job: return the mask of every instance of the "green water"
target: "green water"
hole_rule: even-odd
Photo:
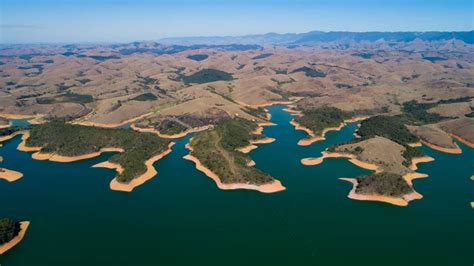
[[[31,124],[28,119],[9,119],[9,120],[11,124],[11,126],[27,127],[27,126],[31,125]]]
[[[346,199],[351,185],[336,178],[342,176],[351,177],[368,172],[353,165],[344,159],[330,159],[318,166],[303,166],[298,162],[302,158],[317,155],[330,144],[350,140],[355,129],[355,123],[346,126],[342,131],[329,133],[327,140],[308,147],[297,147],[296,142],[305,136],[303,132],[295,131],[289,123],[291,116],[282,111],[282,106],[269,107],[275,127],[266,127],[263,133],[278,140],[261,146],[250,154],[259,168],[270,173],[287,187],[286,192],[267,194],[250,191],[224,191],[217,189],[213,181],[195,169],[193,163],[181,158],[188,152],[183,148],[189,137],[178,140],[171,154],[156,163],[158,175],[131,193],[122,193],[109,190],[108,185],[114,174],[113,170],[89,168],[94,164],[106,160],[110,153],[93,159],[67,164],[32,160],[29,153],[19,152],[15,148],[20,141],[19,137],[9,141],[0,150],[5,160],[0,166],[23,172],[25,177],[13,183],[0,180],[0,215],[32,222],[25,238],[20,244],[0,258],[0,265],[267,265],[472,265],[474,261],[474,211],[468,203],[474,200],[474,182],[468,178],[474,173],[474,151],[462,145],[463,155],[444,154],[422,147],[423,151],[435,158],[434,162],[419,165],[419,171],[430,174],[429,178],[415,181],[415,188],[425,197],[404,208],[376,202],[363,202]]]

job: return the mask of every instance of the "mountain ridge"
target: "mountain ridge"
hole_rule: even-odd
[[[334,43],[347,44],[353,42],[375,42],[381,40],[388,42],[410,42],[419,39],[425,41],[460,40],[468,44],[474,44],[474,30],[469,31],[425,31],[427,32],[415,31],[385,32],[377,31],[364,32],[334,31],[327,32],[319,31],[312,31],[304,33],[272,33],[258,34],[235,36],[196,36],[168,38],[159,39],[158,42],[165,44],[191,45],[202,44],[217,44],[221,45],[230,44],[287,45],[309,45],[321,43]]]

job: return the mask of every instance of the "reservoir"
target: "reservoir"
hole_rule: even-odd
[[[399,207],[383,203],[356,201],[346,198],[353,185],[337,179],[371,173],[350,163],[345,159],[327,159],[321,165],[304,166],[299,162],[302,158],[319,156],[322,151],[332,144],[351,140],[358,123],[351,123],[338,132],[329,132],[324,141],[305,147],[295,144],[306,135],[289,124],[293,116],[283,111],[284,105],[268,107],[276,126],[265,127],[264,134],[277,140],[273,143],[261,145],[250,153],[257,167],[281,181],[287,189],[283,192],[268,194],[245,190],[227,191],[219,190],[211,179],[195,169],[193,162],[182,159],[188,152],[184,147],[191,136],[178,139],[172,153],[155,163],[158,175],[130,193],[109,190],[109,182],[116,175],[114,170],[90,167],[107,159],[111,153],[87,160],[70,163],[31,160],[31,154],[16,150],[20,136],[4,143],[0,150],[0,154],[4,159],[0,166],[24,173],[23,179],[10,183],[0,179],[0,216],[30,221],[31,224],[23,241],[0,258],[0,264],[9,266],[24,265],[263,265],[471,265],[474,261],[474,212],[469,203],[474,200],[474,182],[469,177],[474,174],[474,150],[460,143],[463,153],[459,155],[446,154],[424,147],[419,148],[436,161],[418,165],[418,172],[429,174],[429,178],[414,180],[414,188],[423,195],[423,199],[413,201],[406,207]]]

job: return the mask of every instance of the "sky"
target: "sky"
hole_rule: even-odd
[[[255,34],[272,32],[283,33],[298,33],[316,30],[327,31],[466,31],[474,29],[474,18],[473,0],[309,0],[137,0],[0,0],[0,43],[77,43],[100,42],[127,42],[145,40],[155,40],[168,37],[197,36],[221,36]]]

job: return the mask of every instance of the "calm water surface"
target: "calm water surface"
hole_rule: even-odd
[[[269,107],[275,126],[266,128],[263,133],[278,140],[270,144],[260,146],[250,154],[260,168],[281,181],[288,189],[282,193],[266,194],[246,190],[224,191],[217,189],[213,181],[195,169],[193,163],[181,158],[188,153],[184,148],[190,137],[179,139],[171,154],[156,163],[158,175],[131,193],[122,193],[109,190],[108,184],[115,174],[113,170],[90,168],[94,164],[106,160],[111,154],[106,154],[94,159],[67,164],[32,160],[30,154],[16,150],[20,137],[5,143],[0,152],[5,160],[0,166],[23,172],[25,176],[12,184],[0,179],[0,216],[32,221],[26,236],[21,243],[0,258],[1,266],[30,265],[365,265],[472,265],[474,261],[474,211],[468,203],[474,200],[474,182],[468,178],[474,173],[474,151],[461,144],[463,155],[444,154],[422,147],[423,151],[435,158],[434,162],[419,165],[419,171],[431,175],[426,179],[416,180],[414,186],[425,197],[404,208],[376,202],[363,202],[346,199],[351,185],[336,178],[341,177],[352,177],[370,172],[354,166],[345,159],[330,159],[317,166],[304,166],[299,163],[300,158],[315,156],[331,144],[352,139],[356,123],[346,126],[342,131],[329,133],[326,140],[307,147],[296,146],[297,141],[306,136],[303,132],[295,131],[289,123],[291,116],[282,111],[282,106]]]

